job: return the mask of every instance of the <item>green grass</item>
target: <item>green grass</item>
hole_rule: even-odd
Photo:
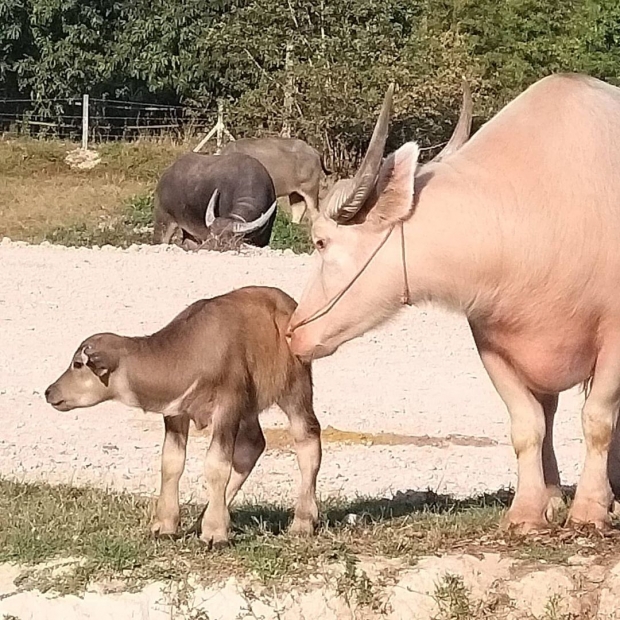
[[[88,247],[108,245],[126,248],[133,244],[152,244],[152,197],[147,194],[133,196],[124,202],[120,210],[96,224],[83,222],[67,225],[61,225],[43,233],[43,240],[62,245],[77,247]]]
[[[232,575],[251,575],[267,585],[283,579],[302,582],[331,563],[338,562],[346,568],[342,581],[342,588],[354,588],[360,599],[372,600],[372,585],[354,569],[358,560],[362,556],[398,558],[412,565],[423,555],[451,552],[501,551],[525,558],[559,562],[584,549],[583,542],[551,536],[524,539],[500,533],[496,525],[507,500],[507,494],[479,497],[464,501],[429,494],[423,504],[367,499],[343,503],[331,502],[322,506],[322,523],[317,536],[310,539],[301,539],[285,533],[292,515],[280,505],[240,506],[233,511],[234,534],[232,547],[218,551],[208,551],[193,534],[176,539],[154,539],[149,535],[152,501],[129,494],[109,493],[97,489],[17,483],[0,479],[0,561],[34,565],[57,558],[76,557],[83,560],[79,567],[63,576],[39,571],[24,574],[22,587],[34,586],[64,592],[80,591],[94,579],[120,575],[131,584],[138,585],[147,580],[176,581],[196,572],[206,582],[223,579]],[[183,528],[186,532],[200,515],[200,506],[183,506]],[[610,544],[601,538],[593,538],[592,549],[599,551]],[[356,525],[348,525],[346,517],[350,513],[358,516]]]
[[[120,211],[95,225],[82,223],[56,227],[44,233],[43,240],[62,245],[77,247],[88,247],[110,245],[126,248],[133,244],[152,244],[153,203],[152,194],[140,194],[132,197],[125,201]],[[313,248],[307,224],[294,225],[286,213],[278,211],[272,234],[270,247],[281,250],[290,249],[296,253],[310,252]]]

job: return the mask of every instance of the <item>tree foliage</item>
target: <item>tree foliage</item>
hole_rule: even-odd
[[[227,101],[226,120],[236,135],[278,132],[284,127],[325,151],[336,166],[345,167],[363,150],[387,84],[394,80],[398,84],[391,146],[416,137],[425,147],[439,143],[448,138],[458,113],[462,76],[474,87],[476,120],[478,125],[533,81],[555,71],[583,71],[616,83],[620,64],[620,7],[615,0],[353,0],[209,0],[0,0],[0,94],[6,97],[27,97],[37,101],[81,94],[185,105],[200,110],[215,110],[217,98]]]

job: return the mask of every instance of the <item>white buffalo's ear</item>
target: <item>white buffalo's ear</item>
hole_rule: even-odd
[[[413,209],[415,174],[418,166],[419,148],[415,142],[410,142],[405,144],[385,159],[382,165],[377,184],[376,201],[369,211],[368,217],[383,222],[393,222],[409,218]]]

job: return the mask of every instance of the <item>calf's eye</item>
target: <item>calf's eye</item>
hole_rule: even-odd
[[[83,363],[79,361],[75,361],[73,364],[73,368],[75,369],[79,369],[83,367]]]
[[[324,249],[326,245],[326,243],[324,239],[323,239],[320,238],[315,241],[315,245],[316,249],[320,251]]]

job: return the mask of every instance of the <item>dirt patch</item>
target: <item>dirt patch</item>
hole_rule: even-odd
[[[516,578],[511,575],[522,563],[507,555],[485,553],[478,555],[460,554],[421,558],[414,568],[382,558],[362,559],[350,564],[335,561],[323,566],[304,587],[283,580],[278,586],[265,588],[252,577],[223,579],[209,584],[204,584],[199,575],[190,574],[175,584],[159,581],[139,590],[129,591],[122,581],[110,580],[92,584],[84,595],[52,598],[38,590],[20,587],[20,566],[0,565],[0,613],[9,618],[62,617],[67,620],[95,617],[113,617],[117,620],[162,620],[172,617],[182,620],[210,619],[317,620],[482,620],[489,618],[512,620],[617,620],[620,616],[620,564],[617,557],[603,565],[595,561],[567,566],[531,565]],[[26,570],[30,574],[36,574],[36,568]]]
[[[496,446],[498,442],[490,438],[470,436],[455,435],[451,434],[445,437],[417,436],[392,433],[368,433],[342,430],[329,426],[322,430],[322,440],[324,444],[356,445],[373,446],[410,446],[444,448],[452,445],[482,447]],[[265,429],[265,435],[267,442],[267,449],[292,449],[292,444],[289,433],[284,429]]]

